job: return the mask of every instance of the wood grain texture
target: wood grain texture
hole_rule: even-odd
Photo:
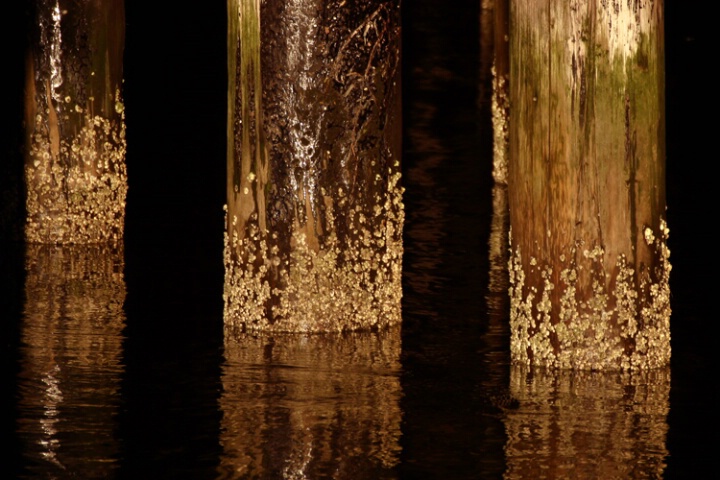
[[[574,368],[641,368],[665,364],[669,359],[668,253],[665,244],[665,158],[663,14],[661,1],[616,2],[596,0],[570,2],[515,0],[511,5],[509,202],[511,215],[512,254],[521,277],[513,277],[513,356],[520,362]]]

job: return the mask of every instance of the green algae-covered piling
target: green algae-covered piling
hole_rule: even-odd
[[[629,2],[512,0],[510,14],[510,86],[509,171],[511,315],[511,352],[515,363],[578,369],[644,369],[668,365],[670,356],[669,252],[666,245],[669,230],[665,221],[665,158],[663,8],[662,1],[634,0]]]
[[[26,240],[32,243],[92,243],[121,241],[123,234],[127,186],[125,157],[126,145],[125,138],[124,109],[121,96],[125,26],[123,0],[92,0],[81,2],[62,0],[35,0],[32,33],[26,73],[25,118],[26,135],[25,166],[27,220],[25,230]]]
[[[337,331],[375,328],[400,323],[403,206],[400,182],[401,113],[400,108],[400,1],[346,2],[342,0],[285,1],[228,0],[229,109],[228,114],[227,202],[225,244],[225,324],[245,330],[303,332]]]

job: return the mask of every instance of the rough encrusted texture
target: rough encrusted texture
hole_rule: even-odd
[[[402,273],[402,230],[404,219],[400,173],[387,172],[391,180],[385,195],[376,199],[375,216],[380,221],[381,229],[373,228],[375,222],[365,218],[364,212],[355,212],[352,235],[343,243],[331,232],[318,250],[307,245],[306,233],[295,230],[292,234],[290,255],[284,258],[281,254],[277,235],[263,235],[256,229],[251,236],[240,239],[236,233],[225,233],[225,281],[224,294],[226,323],[250,331],[314,332],[363,330],[401,323]],[[327,210],[327,225],[334,225],[332,208]],[[270,272],[279,280],[273,289],[269,283]],[[243,257],[233,256],[236,251],[243,251]],[[339,208],[346,207],[340,199]],[[237,218],[232,218],[232,224],[237,224]]]
[[[514,363],[566,369],[593,370],[641,370],[668,366],[670,359],[670,298],[669,277],[671,269],[667,240],[669,232],[664,220],[660,220],[660,231],[655,234],[649,227],[644,230],[646,244],[657,253],[659,260],[652,273],[648,267],[636,272],[621,254],[615,266],[604,264],[604,250],[596,245],[591,251],[578,245],[559,259],[564,268],[560,273],[560,284],[552,284],[552,266],[535,258],[525,259],[519,247],[511,246],[511,256],[509,263],[511,310],[511,355]],[[578,296],[578,281],[582,268],[596,272],[585,278],[592,282],[592,294],[588,297]],[[540,271],[545,282],[541,289],[524,285],[526,276],[532,270]],[[554,290],[559,290],[560,303],[553,303],[550,298]]]
[[[123,0],[110,0],[102,2],[69,2],[54,0],[37,0],[31,9],[34,24],[31,29],[32,40],[26,65],[25,112],[26,143],[25,148],[26,220],[25,239],[31,243],[82,244],[116,242],[123,236],[127,184],[125,160],[126,147],[124,109],[121,96],[125,23]]]
[[[493,143],[493,168],[492,173],[494,181],[499,184],[507,185],[508,175],[508,142],[509,128],[508,123],[509,107],[509,99],[507,85],[507,79],[501,75],[497,75],[494,66],[492,70],[493,78],[492,103]]]
[[[612,369],[635,370],[666,366],[670,360],[669,253],[665,246],[665,149],[663,32],[663,11],[661,2],[551,1],[517,0],[512,5],[510,108],[508,190],[512,230],[511,260],[512,356],[516,363],[574,369]]]
[[[403,211],[400,160],[401,151],[400,32],[399,4],[398,0],[349,3],[341,0],[296,0],[272,2],[230,2],[229,7],[229,95],[227,203],[225,245],[225,322],[231,326],[251,331],[317,332],[373,329],[400,322]]]
[[[62,136],[55,124],[44,115],[38,113],[35,118],[35,127],[30,139],[29,156],[25,169],[27,192],[26,204],[28,217],[25,229],[26,241],[33,243],[47,243],[78,244],[113,242],[121,240],[123,235],[127,189],[127,178],[125,160],[126,147],[124,113],[118,91],[115,108],[120,120],[115,121],[85,111],[84,124],[76,136]],[[69,97],[63,108],[73,108]],[[75,112],[83,112],[82,107],[74,105]]]

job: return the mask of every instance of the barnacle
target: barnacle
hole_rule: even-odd
[[[593,370],[641,370],[667,366],[670,358],[670,327],[669,276],[671,269],[666,243],[669,231],[664,220],[660,220],[659,234],[644,232],[645,239],[658,258],[652,276],[647,268],[639,272],[629,265],[624,255],[619,256],[613,269],[604,265],[605,251],[599,246],[584,250],[579,258],[576,246],[561,257],[571,261],[559,272],[559,285],[552,284],[552,264],[531,258],[526,267],[520,248],[511,246],[511,256],[509,260],[511,312],[511,354],[514,363],[566,369]],[[581,294],[589,285],[579,285],[578,269],[583,268],[576,258],[590,263],[590,270],[598,272],[615,272],[611,282],[607,273],[590,280],[589,293]],[[526,274],[540,268],[541,285],[526,285]],[[557,302],[551,302],[551,293],[558,289]]]
[[[29,243],[83,244],[121,241],[123,235],[127,190],[125,122],[123,113],[116,119],[109,119],[101,115],[92,115],[89,109],[76,105],[75,112],[85,112],[80,130],[74,135],[67,135],[60,138],[58,147],[53,145],[52,131],[42,114],[36,115],[25,167],[27,220],[24,234]],[[121,104],[119,90],[116,94],[116,105]]]

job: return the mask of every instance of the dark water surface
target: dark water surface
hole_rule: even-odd
[[[686,8],[668,2],[668,217],[671,230],[673,361],[669,369],[640,374],[545,373],[509,366],[504,191],[492,185],[488,63],[480,42],[479,2],[426,0],[404,3],[404,174],[406,214],[402,328],[385,332],[332,336],[226,336],[222,322],[222,245],[225,161],[225,4],[207,1],[202,10],[153,10],[134,2],[127,2],[126,100],[130,189],[125,244],[120,250],[95,247],[7,247],[2,253],[3,294],[0,313],[5,372],[4,460],[0,478],[334,478],[343,479],[420,478],[456,479],[493,478],[711,478],[710,449],[715,437],[717,388],[709,367],[711,338],[710,271],[705,251],[711,244],[701,193],[709,183],[686,165],[708,158],[697,116],[701,88],[695,75],[701,40]]]

